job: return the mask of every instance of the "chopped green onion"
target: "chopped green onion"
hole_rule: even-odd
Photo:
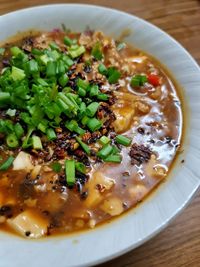
[[[48,128],[46,132],[48,140],[54,140],[58,137],[57,136],[55,132],[52,128]]]
[[[24,79],[26,75],[25,74],[24,70],[20,69],[16,67],[12,66],[12,69],[11,76],[14,81],[20,80],[19,81]]]
[[[86,115],[90,117],[93,117],[96,113],[98,109],[99,105],[99,103],[97,102],[93,102],[87,106],[86,111]]]
[[[95,118],[92,118],[88,120],[86,124],[89,129],[93,132],[95,132],[95,131],[100,129],[102,126],[102,122],[99,120]]]
[[[47,64],[46,73],[47,77],[51,77],[56,75],[56,62],[50,61],[48,61]]]
[[[90,150],[89,146],[84,143],[81,139],[81,138],[76,136],[76,139],[77,141],[86,153],[86,154],[90,155]]]
[[[65,85],[66,87],[67,82],[68,84],[69,78],[67,75],[68,74],[64,74],[58,79],[60,80],[58,80],[60,85],[64,87]]]
[[[12,55],[16,57],[17,56],[20,54],[24,54],[24,53],[19,47],[15,46],[13,47],[11,47],[10,50]]]
[[[51,166],[53,171],[57,173],[59,173],[61,171],[62,167],[62,165],[58,162],[53,162]]]
[[[99,92],[99,88],[98,85],[92,85],[91,89],[90,87],[90,92],[89,93],[90,97],[98,96]]]
[[[88,124],[87,123],[90,119],[86,116],[84,116],[81,121],[82,124],[84,125]]]
[[[110,98],[109,97],[107,94],[101,93],[99,95],[98,93],[97,99],[102,101],[106,101]]]
[[[77,85],[79,89],[79,87],[87,91],[89,85],[88,81],[84,80],[83,80],[79,78],[77,81]]]
[[[78,95],[80,95],[82,97],[86,96],[86,92],[83,88],[79,87],[78,91]]]
[[[100,64],[98,67],[98,69],[99,73],[106,76],[107,75],[107,71],[108,71],[105,65],[104,64]]]
[[[76,162],[75,164],[75,168],[77,171],[85,174],[86,173],[86,169],[85,165],[81,162]]]
[[[14,148],[18,147],[19,143],[16,135],[12,133],[13,134],[9,134],[6,138],[6,142],[8,146],[8,147],[13,148]]]
[[[34,135],[33,137],[32,135],[32,141],[34,150],[35,149],[42,149],[42,145],[40,137]]]
[[[64,62],[68,65],[67,66],[71,67],[74,63],[74,62],[71,58],[66,55],[65,54],[62,58],[63,62]]]
[[[40,57],[41,62],[45,65],[47,65],[47,63],[51,60],[46,54],[42,54]]]
[[[5,51],[5,48],[0,48],[0,56],[3,56]]]
[[[17,137],[19,139],[23,136],[24,132],[24,130],[21,125],[20,123],[16,123],[14,126],[14,130]]]
[[[3,162],[0,166],[0,171],[4,171],[8,169],[12,164],[14,160],[14,157],[13,156],[9,156],[6,161]]]
[[[122,135],[117,135],[115,139],[117,143],[125,146],[129,146],[131,143],[131,139],[128,138]]]
[[[31,135],[34,130],[33,126],[32,128],[31,126],[28,130],[27,134],[24,140],[23,139],[22,148],[27,148],[32,145],[31,144],[29,141],[31,140],[29,140]]]
[[[8,92],[0,92],[0,104],[2,102],[3,103],[8,100],[10,99],[10,93]]]
[[[121,163],[122,159],[122,156],[120,155],[110,155],[104,159],[105,162],[120,163]]]
[[[130,83],[131,83],[131,86],[143,86],[147,81],[147,77],[144,75],[136,75],[134,76],[133,76]]]
[[[70,186],[73,186],[75,183],[75,161],[73,160],[66,160],[65,163],[65,171],[67,184]]]
[[[109,144],[105,145],[102,149],[98,151],[97,156],[103,159],[104,159],[109,155],[112,153],[113,149],[114,148],[110,145]]]
[[[55,50],[59,50],[59,46],[54,42],[51,42],[49,45],[51,49]]]
[[[78,126],[78,123],[74,120],[69,121],[71,122],[66,122],[65,126],[67,126],[65,127],[71,131],[73,131],[79,134],[79,135],[83,135],[85,132],[85,130],[84,130]]]
[[[116,154],[120,152],[120,150],[116,147],[118,146],[113,146],[113,149],[112,154]]]
[[[65,36],[64,38],[64,42],[66,46],[71,46],[73,43],[72,39],[68,38],[70,37]]]
[[[32,74],[35,73],[36,73],[40,70],[39,69],[37,61],[33,60],[31,60],[27,62],[27,64],[28,72]]]
[[[43,54],[42,50],[40,50],[36,48],[32,48],[31,52],[34,56],[35,55],[39,56]]]
[[[84,53],[85,53],[85,47],[83,46],[78,46],[77,49],[73,50],[72,48],[69,48],[68,53],[69,51],[69,54],[73,59],[78,57]]]
[[[101,60],[103,58],[102,49],[100,42],[97,42],[92,49],[92,52],[91,53],[93,57],[97,60]]]
[[[106,144],[110,143],[111,140],[109,140],[111,139],[106,136],[102,136],[99,140],[102,145],[106,145]]]
[[[110,67],[109,69],[108,67],[108,82],[111,84],[116,83],[119,79],[121,77],[121,73],[114,67]]]

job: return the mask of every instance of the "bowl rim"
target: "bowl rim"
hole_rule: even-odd
[[[27,12],[43,8],[51,8],[56,7],[60,8],[65,7],[70,7],[80,8],[82,7],[95,8],[107,11],[108,12],[115,12],[121,15],[135,18],[137,20],[148,25],[155,30],[163,33],[170,41],[174,43],[178,49],[183,51],[188,58],[188,61],[196,67],[196,72],[200,72],[200,67],[196,61],[184,47],[169,34],[163,30],[151,23],[135,15],[122,11],[112,8],[110,8],[98,5],[82,4],[71,3],[67,4],[53,4],[41,5],[25,8],[20,9],[15,11],[9,12],[0,16],[0,19],[3,19],[9,16],[13,16],[18,15],[22,12]],[[77,266],[91,266],[102,263],[122,255],[139,246],[146,242],[156,235],[161,231],[167,226],[168,226],[171,221],[176,218],[177,215],[187,206],[197,190],[199,189],[200,182],[190,193],[180,207],[172,213],[170,217],[161,224],[159,226],[156,230],[153,231],[143,239],[138,242],[135,242],[134,244],[114,253],[99,259],[99,258],[94,261],[81,265],[80,264]],[[120,221],[120,217],[116,220]],[[149,200],[146,198],[145,202]],[[127,213],[129,214],[132,212],[130,211]],[[160,190],[158,188],[156,191]],[[96,231],[99,229],[95,230]]]

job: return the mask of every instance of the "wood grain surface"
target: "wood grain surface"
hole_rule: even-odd
[[[14,10],[36,5],[62,2],[66,3],[70,2],[94,4],[101,5],[118,9],[128,12],[145,19],[151,22],[170,34],[182,44],[193,56],[200,65],[200,1],[185,0],[154,0],[120,0],[110,1],[112,0],[70,1],[42,0],[0,0],[0,15]],[[98,266],[101,267],[161,267],[200,267],[200,192],[198,192],[189,205],[166,229],[150,241],[138,248],[118,258]]]

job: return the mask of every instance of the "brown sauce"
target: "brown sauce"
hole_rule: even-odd
[[[77,188],[70,188],[58,184],[59,175],[51,170],[52,160],[41,160],[30,153],[32,167],[27,170],[15,170],[11,167],[6,171],[0,171],[0,229],[10,231],[14,228],[17,233],[29,237],[39,237],[45,235],[65,234],[94,227],[113,218],[127,211],[143,200],[158,184],[166,178],[173,164],[177,151],[180,147],[181,143],[183,124],[182,104],[178,92],[178,88],[166,70],[152,57],[127,45],[122,50],[117,51],[114,41],[98,32],[95,37],[103,42],[104,48],[105,66],[115,65],[123,74],[116,86],[112,85],[116,101],[110,106],[117,119],[112,123],[116,133],[124,135],[132,140],[132,145],[127,147],[121,146],[122,162],[118,164],[95,162],[88,170],[88,181],[81,187],[81,194],[77,193]],[[62,45],[64,32],[54,32],[52,33],[43,33],[33,37],[35,46],[45,48],[51,39],[58,44]],[[150,73],[159,77],[159,83],[155,86],[149,82],[139,88],[130,86],[130,79],[135,74],[142,74],[147,75]],[[89,47],[91,40],[82,35],[72,33],[71,38],[78,37],[80,42]],[[89,80],[97,76],[97,62],[93,61],[92,72],[85,74]],[[4,144],[0,148],[0,154],[4,160],[10,152],[6,150]],[[32,224],[39,225],[40,231],[32,235],[31,228],[27,228]],[[109,91],[110,85],[103,80],[102,88]],[[9,48],[13,43],[7,46],[6,58],[10,58]],[[25,42],[21,39],[13,44],[20,46]],[[94,150],[99,147],[98,142],[91,144]],[[11,151],[16,157],[20,150]],[[77,68],[81,68],[83,63],[78,63]],[[19,230],[18,224],[22,225],[23,230]],[[24,221],[18,217],[21,213]],[[88,59],[87,54],[82,62]],[[0,66],[2,70],[3,64],[2,60]],[[61,164],[65,159],[60,159]],[[3,114],[0,110],[0,118]]]

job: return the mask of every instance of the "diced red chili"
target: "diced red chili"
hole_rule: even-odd
[[[153,74],[149,74],[148,77],[148,82],[152,84],[154,86],[158,86],[160,83],[160,77],[157,75]]]

